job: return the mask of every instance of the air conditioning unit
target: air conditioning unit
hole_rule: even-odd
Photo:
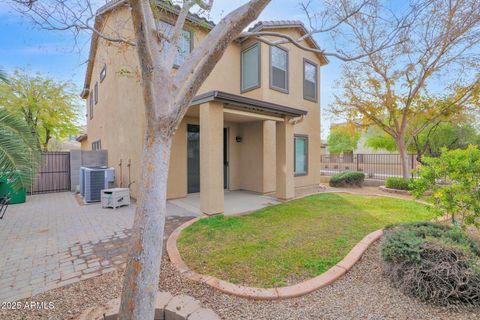
[[[114,172],[114,168],[102,167],[83,167],[83,195],[85,203],[98,202],[101,200],[101,189],[107,189],[113,186],[114,180],[115,179]],[[81,182],[81,186],[80,188],[82,193],[82,178],[80,178]]]
[[[85,197],[85,171],[87,168],[96,169],[108,169],[108,167],[106,166],[84,166],[79,168],[79,191],[82,197]]]

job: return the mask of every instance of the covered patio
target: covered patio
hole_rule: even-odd
[[[278,199],[270,196],[258,194],[247,191],[231,191],[225,190],[223,195],[224,209],[224,215],[230,216],[235,215],[242,214],[258,210],[263,208],[269,206],[281,203]],[[203,213],[200,208],[201,204],[201,198],[200,193],[191,193],[185,198],[170,200],[168,202],[187,211],[200,215]]]
[[[220,91],[210,91],[196,97],[187,113],[181,130],[185,135],[177,135],[178,143],[173,142],[179,149],[172,152],[171,167],[169,186],[171,202],[181,207],[208,215],[221,213],[234,214],[256,210],[279,202],[275,199],[264,194],[273,194],[280,200],[292,199],[295,193],[294,174],[294,126],[307,113],[306,111]],[[186,160],[186,172],[176,164]],[[181,181],[187,181],[186,188],[182,188]],[[179,190],[178,194],[172,190]]]

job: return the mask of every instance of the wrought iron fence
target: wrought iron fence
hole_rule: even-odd
[[[402,177],[402,172],[401,159],[399,154],[350,154],[345,155],[321,155],[321,175],[332,175],[340,172],[349,171],[356,171],[365,173],[367,178],[378,179],[385,179],[389,177]],[[417,177],[413,171],[419,164],[414,154],[408,154],[408,166],[412,178]]]
[[[37,172],[33,180],[32,186],[29,190],[31,194],[55,192],[70,191],[70,152],[42,152],[40,164]]]

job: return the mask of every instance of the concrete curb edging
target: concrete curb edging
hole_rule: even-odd
[[[236,285],[212,276],[203,275],[189,269],[181,257],[176,244],[179,236],[184,229],[201,219],[202,218],[195,218],[179,226],[170,236],[167,241],[166,249],[170,260],[181,274],[191,280],[206,284],[225,293],[244,298],[260,300],[274,300],[292,298],[302,296],[329,285],[341,277],[351,269],[355,263],[359,261],[361,257],[368,247],[383,235],[383,229],[378,230],[371,233],[366,236],[358,243],[353,248],[342,260],[325,272],[320,275],[308,280],[290,286],[274,288],[259,288]]]

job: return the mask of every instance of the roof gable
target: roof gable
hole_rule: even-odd
[[[254,32],[269,31],[275,29],[297,29],[302,36],[308,35],[305,40],[312,48],[322,50],[318,44],[315,39],[311,36],[305,26],[302,21],[296,20],[272,20],[270,21],[258,21],[255,25],[248,29],[248,32]],[[329,60],[320,52],[316,54],[321,61],[321,65],[325,65],[329,63]]]

